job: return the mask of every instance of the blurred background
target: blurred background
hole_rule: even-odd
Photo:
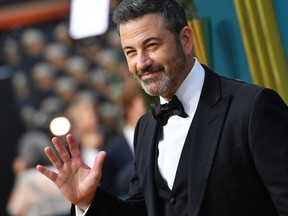
[[[112,143],[124,134],[127,123],[127,111],[123,110],[123,91],[130,81],[127,65],[121,47],[116,27],[111,21],[111,16],[108,17],[108,28],[103,34],[77,39],[70,38],[69,30],[71,7],[71,0],[0,0],[0,143],[0,165],[1,169],[0,182],[0,215],[66,215],[70,205],[64,201],[61,209],[57,204],[61,198],[53,188],[46,187],[52,192],[49,196],[50,208],[56,211],[49,213],[41,208],[40,198],[47,197],[41,201],[47,204],[48,200],[48,192],[40,190],[38,184],[45,185],[45,180],[35,177],[35,164],[46,164],[43,153],[43,146],[49,145],[51,137],[56,135],[62,138],[68,133],[73,133],[77,138],[85,160],[90,164],[99,150],[113,147]],[[185,7],[189,23],[195,31],[195,54],[199,60],[221,75],[268,87],[274,89],[288,102],[288,66],[287,62],[288,50],[288,1],[284,0],[233,0],[181,0]],[[142,91],[138,91],[147,106],[158,99],[148,96]],[[109,15],[118,4],[118,0],[109,0]],[[137,105],[139,112],[143,113],[143,105]],[[22,199],[19,194],[25,195]],[[40,206],[37,211],[36,204]]]

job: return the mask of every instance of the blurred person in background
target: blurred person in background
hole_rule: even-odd
[[[122,131],[121,135],[111,139],[111,141],[105,146],[104,151],[106,151],[107,155],[104,162],[103,167],[101,183],[101,187],[109,192],[114,194],[122,198],[124,198],[128,195],[130,178],[132,174],[134,158],[134,149],[133,147],[134,131],[136,124],[139,119],[145,112],[147,108],[144,100],[142,96],[140,87],[136,83],[133,79],[127,79],[123,84],[121,94],[120,105],[122,112],[123,116],[123,120]]]
[[[15,96],[15,103],[27,128],[31,129],[34,128],[39,128],[43,129],[47,126],[48,116],[42,109],[47,98],[55,97],[54,86],[55,78],[55,74],[53,69],[49,63],[45,62],[38,62],[32,67],[30,77],[25,73],[21,71],[15,71],[12,79],[13,81],[13,88]]]
[[[64,77],[59,77],[55,80],[54,87],[54,91],[56,96],[60,99],[62,106],[62,110],[66,109],[73,100],[77,93],[77,88],[75,80],[72,77],[68,76],[62,76]]]
[[[75,53],[77,53],[82,56],[86,58],[85,59],[89,61],[91,67],[92,66],[98,66],[97,61],[95,61],[95,60],[97,53],[97,52],[101,52],[102,48],[102,44],[101,43],[96,36],[92,38],[87,38],[80,40],[78,40],[74,47],[75,47]]]
[[[90,88],[94,91],[97,96],[99,103],[104,103],[112,100],[111,99],[109,92],[109,76],[107,72],[102,68],[98,67],[90,71],[89,78],[89,82]]]
[[[5,39],[3,45],[3,51],[5,62],[14,70],[15,70],[19,69],[21,62],[22,59],[21,50],[18,43],[17,42],[14,38],[10,37],[9,37]]]
[[[56,96],[50,96],[52,97],[48,97],[43,100],[40,107],[38,108],[48,117],[46,118],[50,120],[52,119],[56,116],[62,113],[63,111],[63,105],[60,99]]]
[[[32,95],[31,94],[31,87],[30,82],[28,76],[25,72],[21,71],[15,71],[12,77],[12,85],[15,98],[15,101],[17,109],[20,110],[25,106],[30,105],[32,106],[34,104]]]
[[[15,184],[11,193],[8,205],[7,207],[9,215],[14,216],[53,216],[68,215],[70,207],[70,203],[63,197],[55,185],[54,185],[35,170],[35,167],[39,162],[51,167],[49,161],[43,151],[46,146],[51,146],[50,137],[42,131],[32,130],[27,132],[19,139],[18,146],[18,150],[16,158],[14,160],[13,167],[16,177]]]
[[[66,66],[67,75],[68,75],[74,79],[76,83],[77,90],[87,90],[89,87],[89,66],[88,62],[84,57],[79,55],[75,55],[68,58],[67,57]]]
[[[47,62],[51,64],[54,69],[56,77],[61,77],[67,75],[66,70],[66,61],[69,55],[69,54],[68,50],[66,46],[60,43],[54,42],[50,42],[45,48],[44,53],[44,57]]]
[[[44,33],[40,30],[35,28],[32,28],[24,30],[21,36],[21,45],[23,53],[22,54],[21,69],[25,71],[26,73],[30,74],[30,72],[33,66],[37,63],[41,61],[43,61],[43,54],[46,44],[46,39]]]
[[[121,77],[120,77],[117,69],[119,61],[119,54],[115,49],[108,47],[110,48],[105,48],[98,52],[96,52],[96,55],[95,60],[97,64],[98,65],[102,68],[103,68],[105,72],[107,72],[109,79],[109,92],[111,99],[115,101],[119,98],[121,90],[122,82]]]
[[[66,116],[67,116],[71,123],[71,133],[75,134],[75,136],[78,142],[80,147],[83,160],[90,166],[92,167],[95,158],[98,153],[102,148],[104,144],[103,131],[100,121],[98,112],[97,107],[95,103],[95,99],[92,93],[81,91],[83,92],[78,92],[74,99],[68,107],[66,112]]]
[[[54,95],[54,91],[55,73],[52,66],[49,63],[45,62],[38,62],[32,69],[32,96],[34,103],[35,108],[38,109],[45,98],[51,97]]]
[[[121,132],[120,124],[121,118],[121,112],[119,107],[115,102],[111,100],[112,101],[102,102],[98,107],[99,111],[99,115],[101,119],[102,124],[105,131],[104,134],[104,142],[107,143],[113,138],[119,136],[119,135]]]
[[[60,22],[60,23],[56,25],[54,29],[52,35],[53,33],[53,39],[56,40],[54,41],[63,45],[68,49],[69,53],[72,53],[72,55],[75,51],[75,44],[71,37],[70,38],[69,31],[69,24],[68,24],[65,22]]]

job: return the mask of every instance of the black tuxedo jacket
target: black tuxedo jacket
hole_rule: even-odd
[[[261,216],[288,215],[288,108],[279,96],[272,90],[221,77],[205,68],[205,79],[198,107],[187,136],[185,145],[191,145],[190,157],[187,162],[188,176],[188,197],[187,204],[190,216],[202,215],[207,216]],[[139,121],[135,132],[135,164],[130,186],[130,198],[126,201],[121,201],[99,188],[86,215],[114,216],[119,215],[132,216],[159,216],[158,205],[158,199],[155,188],[154,174],[156,139],[159,125],[154,119],[149,110]]]

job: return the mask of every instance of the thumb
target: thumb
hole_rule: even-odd
[[[102,169],[105,157],[106,157],[106,152],[104,151],[100,151],[97,155],[94,162],[92,169],[92,172],[95,174],[96,178],[100,180],[102,176]]]

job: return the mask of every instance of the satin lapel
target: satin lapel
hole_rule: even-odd
[[[188,190],[189,216],[197,216],[201,205],[206,187],[207,181],[213,161],[218,142],[230,101],[229,97],[222,99],[221,95],[220,78],[215,74],[206,69],[204,86],[203,87],[198,107],[186,139],[187,144],[191,145],[190,152],[190,157],[188,165]]]
[[[159,216],[157,215],[158,211],[158,202],[155,185],[154,177],[156,151],[157,140],[159,132],[160,127],[158,123],[156,122],[151,113],[150,119],[146,122],[148,122],[145,126],[143,131],[140,131],[141,135],[141,139],[144,146],[145,146],[142,150],[142,156],[143,158],[141,159],[144,164],[148,164],[148,167],[144,165],[143,168],[142,172],[146,172],[145,183],[145,194],[147,209],[149,213],[148,215],[155,216]]]

